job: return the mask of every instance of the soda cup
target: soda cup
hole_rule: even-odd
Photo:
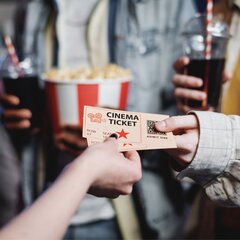
[[[21,73],[15,70],[16,68],[9,57],[4,61],[1,73],[4,87],[5,94],[14,95],[20,99],[20,103],[17,107],[13,107],[13,109],[28,109],[32,112],[32,117],[30,120],[31,124],[31,128],[39,128],[41,124],[42,115],[43,107],[42,101],[43,101],[42,97],[42,93],[41,89],[39,85],[39,79],[36,66],[34,62],[34,57],[28,56],[20,63]]]
[[[204,110],[211,108],[216,109],[218,105],[221,93],[222,85],[222,79],[224,67],[226,50],[228,41],[230,36],[229,31],[228,25],[221,20],[217,18],[213,18],[213,22],[211,26],[207,28],[207,21],[205,15],[196,15],[187,22],[185,26],[182,34],[183,38],[183,45],[184,55],[189,57],[190,63],[186,66],[185,70],[185,74],[191,76],[203,79],[203,85],[198,88],[193,89],[206,92],[207,96],[207,100],[205,101],[187,100],[186,104],[192,108],[196,108]],[[210,57],[206,57],[207,42],[206,38],[209,33],[211,36],[211,52]]]

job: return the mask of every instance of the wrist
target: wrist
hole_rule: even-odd
[[[82,156],[80,156],[72,162],[70,167],[73,169],[78,177],[81,176],[81,178],[86,184],[88,188],[91,186],[96,179],[96,175],[95,171],[92,170],[95,168],[91,165],[93,165],[91,161],[87,157],[80,155]]]

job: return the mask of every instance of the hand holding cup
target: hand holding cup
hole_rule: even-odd
[[[202,101],[206,100],[207,96],[206,93],[195,88],[197,88],[202,87],[203,83],[203,80],[199,78],[193,76],[189,76],[184,74],[184,70],[187,66],[189,64],[190,60],[187,56],[177,59],[173,66],[176,72],[176,74],[174,75],[172,80],[175,87],[175,91],[174,93],[177,100],[177,105],[180,111],[184,113],[186,113],[192,109],[187,105],[187,101],[190,100]]]
[[[177,61],[174,68],[181,73],[187,75],[188,77],[181,75],[175,76],[174,81],[175,86],[177,87],[176,92],[177,98],[182,97],[183,100],[179,107],[185,112],[191,109],[210,110],[214,110],[218,107],[221,94],[222,84],[222,79],[224,68],[227,44],[230,36],[228,25],[220,19],[216,17],[210,21],[206,15],[200,15],[198,14],[189,20],[184,27],[182,34],[182,39],[184,53],[188,58],[183,58]],[[186,89],[182,89],[185,85]]]
[[[201,107],[189,107],[188,102],[192,100],[195,101],[204,101],[207,99],[207,95],[201,88],[203,85],[203,80],[200,78],[193,76],[191,76],[184,74],[184,71],[188,65],[190,61],[189,57],[183,56],[176,60],[176,61],[173,66],[176,72],[176,74],[174,75],[172,80],[175,87],[175,91],[174,93],[177,100],[177,104],[178,108],[181,112],[186,113],[191,110],[195,109],[196,110],[201,110]],[[222,84],[231,79],[231,73],[225,72],[223,72],[222,83]],[[212,106],[205,110],[212,111],[216,110]]]
[[[1,104],[4,108],[2,115],[3,122],[5,127],[10,130],[22,130],[29,129],[31,125],[30,120],[32,116],[31,110],[27,109],[17,109],[17,107],[20,103],[20,100],[17,96],[5,94],[0,96],[0,102]]]

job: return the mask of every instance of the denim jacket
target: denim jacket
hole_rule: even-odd
[[[133,79],[129,101],[129,109],[136,111],[157,113],[161,111],[167,110],[167,112],[173,112],[169,109],[175,104],[173,95],[171,80],[173,73],[172,65],[177,58],[182,55],[181,37],[180,33],[184,24],[195,12],[195,7],[192,0],[148,0],[142,1],[126,0],[122,0],[118,2],[116,19],[115,42],[115,61],[120,65],[130,68],[133,73]]]
[[[72,52],[71,59],[74,59],[74,63],[80,63],[82,59],[90,59],[92,65],[96,66],[104,64],[110,60],[118,64],[131,69],[134,77],[130,91],[129,110],[148,112],[162,112],[171,106],[175,109],[174,97],[172,93],[171,77],[173,73],[172,64],[182,53],[181,48],[181,40],[179,34],[183,25],[194,13],[193,0],[147,0],[142,1],[124,0],[109,0],[109,5],[107,5],[105,0],[102,0],[92,13],[86,29],[86,35],[87,43],[81,46],[81,51],[77,51],[76,46],[80,49],[81,42],[72,37],[71,42],[75,40],[76,44],[70,44],[66,42],[71,51],[66,51],[67,56]],[[135,200],[140,204],[139,212],[140,220],[144,219],[145,223],[140,225],[151,228],[152,235],[148,235],[148,238],[168,238],[179,237],[178,233],[181,232],[184,214],[181,210],[179,187],[174,181],[164,158],[160,156],[159,151],[149,151],[143,158],[144,171],[143,178],[138,187],[138,195]],[[103,3],[108,9],[109,13],[107,26],[103,7]],[[105,48],[105,40],[108,41],[109,49]],[[64,60],[60,59],[64,54],[59,54],[60,62]],[[83,49],[88,46],[87,54]],[[146,163],[151,166],[146,167]]]
[[[116,9],[116,19],[114,35],[110,33],[109,42],[114,41],[110,48],[110,59],[124,67],[130,68],[133,74],[133,80],[131,85],[128,109],[134,111],[173,114],[176,110],[176,105],[174,99],[172,82],[173,70],[172,66],[176,59],[183,54],[181,42],[181,32],[183,27],[187,20],[196,13],[194,1],[190,0],[146,0],[142,1],[132,0],[122,0],[117,3],[117,8],[112,7],[110,10]],[[146,238],[156,239],[176,238],[181,236],[184,222],[184,202],[181,196],[182,192],[180,184],[174,180],[166,160],[166,156],[159,151],[147,151],[142,154],[143,172],[143,179],[136,185],[135,192],[135,201],[143,236]],[[114,28],[109,27],[109,31]],[[110,17],[115,14],[109,14]]]

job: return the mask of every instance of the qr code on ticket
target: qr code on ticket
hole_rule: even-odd
[[[166,133],[162,132],[160,132],[156,131],[155,127],[155,123],[158,121],[147,120],[147,132],[148,134],[161,135],[166,135]]]

